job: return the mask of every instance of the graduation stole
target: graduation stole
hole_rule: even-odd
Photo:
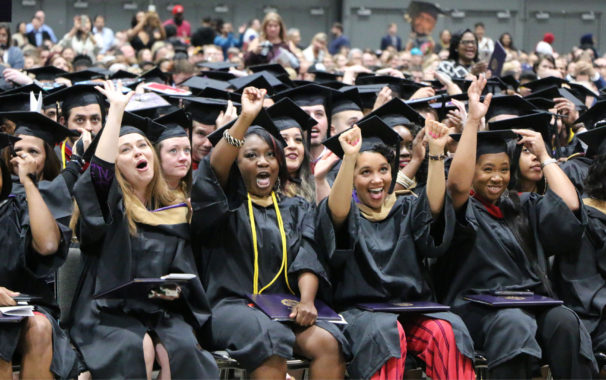
[[[61,159],[62,168],[65,169],[66,167],[67,161],[69,161],[71,157],[72,153],[72,149],[68,144],[68,139],[70,138],[66,138],[60,145],[60,149]]]
[[[252,196],[247,192],[248,207],[251,229],[254,254],[253,292],[253,294],[260,294],[265,290],[275,283],[283,271],[287,287],[292,294],[295,294],[289,285],[287,260],[288,262],[287,251],[286,236],[281,215],[275,193],[272,190],[271,197],[271,202],[275,208],[278,225],[280,231],[282,246],[282,261],[280,269],[273,279],[265,286],[260,291],[258,288],[258,281],[259,273],[257,237],[252,202],[253,204],[252,198],[255,197],[255,203],[266,203],[261,205],[266,207],[269,205],[264,199]]]
[[[139,202],[134,202],[129,206],[133,211],[133,218],[136,222],[152,226],[165,225],[172,225],[185,223],[189,223],[188,216],[189,209],[186,203],[181,203],[160,208],[152,211],[148,210]]]
[[[500,208],[497,206],[487,201],[478,194],[472,190],[470,190],[470,195],[482,203],[488,213],[492,216],[497,219],[503,219],[504,217],[502,212]]]
[[[604,214],[606,214],[606,201],[596,199],[592,198],[583,198],[583,203],[588,206],[592,207],[598,210]]]

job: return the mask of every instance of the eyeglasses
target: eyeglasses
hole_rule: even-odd
[[[475,45],[476,43],[476,41],[474,40],[461,40],[459,43],[459,44],[464,45]]]

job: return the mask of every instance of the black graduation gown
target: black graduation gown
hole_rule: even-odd
[[[588,174],[589,168],[593,162],[593,160],[587,157],[581,156],[577,156],[572,158],[567,161],[560,164],[560,168],[564,171],[574,185],[580,195],[584,193],[584,182]]]
[[[224,191],[210,165],[210,160],[208,156],[200,164],[192,190],[191,202],[193,210],[192,231],[196,239],[194,246],[199,262],[199,268],[212,308],[212,324],[213,344],[216,349],[226,350],[247,369],[254,370],[273,354],[287,358],[292,357],[295,340],[294,325],[274,321],[258,309],[249,307],[246,295],[253,292],[254,255],[245,187],[235,166],[228,182],[228,189]],[[302,272],[311,272],[319,276],[321,288],[327,286],[327,275],[316,254],[314,239],[313,206],[300,197],[279,197],[279,207],[287,240],[288,272],[290,287],[297,293],[298,275]],[[270,283],[282,265],[282,241],[278,227],[274,204],[264,207],[253,204],[258,246],[259,290]],[[317,320],[316,325],[328,331],[337,339],[346,358],[349,352],[347,343],[341,332],[334,324]],[[283,273],[264,293],[289,293]]]
[[[348,366],[348,374],[354,378],[369,378],[391,357],[402,357],[397,326],[398,314],[364,311],[355,307],[356,302],[385,302],[430,301],[434,299],[424,263],[425,259],[438,257],[445,253],[452,239],[455,219],[453,206],[447,196],[441,221],[434,222],[425,191],[418,198],[413,195],[399,196],[385,220],[377,222],[370,221],[363,217],[353,198],[349,215],[341,231],[335,231],[328,207],[328,199],[323,200],[318,207],[316,225],[316,236],[325,260],[330,269],[330,278],[333,284],[333,302],[347,321],[344,332],[351,345],[354,357]],[[458,349],[464,356],[474,359],[473,343],[465,325],[456,314],[448,312],[422,314],[427,317],[446,320],[452,325]]]
[[[145,378],[146,374],[142,345],[143,337],[147,332],[158,337],[167,350],[170,360],[172,378],[218,378],[218,369],[211,354],[201,349],[195,333],[201,330],[210,316],[210,309],[201,282],[197,278],[182,286],[182,292],[179,299],[174,301],[93,299],[94,294],[113,288],[134,278],[149,277],[157,278],[168,273],[197,273],[196,267],[189,240],[189,227],[186,223],[153,225],[137,223],[137,236],[132,236],[129,232],[122,195],[117,181],[113,179],[113,166],[94,158],[94,164],[81,176],[74,189],[74,195],[81,212],[80,225],[81,250],[84,258],[84,268],[75,296],[69,323],[71,337],[81,353],[94,378]],[[106,194],[101,194],[92,177],[91,170],[99,170],[97,178],[107,178]]]
[[[54,295],[44,279],[53,274],[63,263],[67,255],[71,233],[69,229],[59,224],[62,239],[58,250],[54,255],[43,256],[34,251],[31,246],[31,233],[29,229],[29,218],[25,196],[10,196],[0,203],[0,244],[2,248],[0,252],[0,286],[26,294],[41,297],[41,299],[31,302],[37,311],[45,315],[52,326],[53,356],[50,369],[55,376],[63,379],[77,377],[82,366],[66,334],[58,325],[59,311],[54,299]],[[17,324],[8,323],[0,324],[0,358],[5,361],[12,361],[20,339],[21,331],[25,324],[25,320]]]
[[[73,206],[71,192],[63,176],[59,175],[51,181],[43,180],[38,183],[38,188],[42,197],[47,205],[54,218],[64,225],[68,226],[73,212]],[[23,185],[21,184],[18,176],[11,175],[12,185],[12,194],[19,195],[24,195],[25,191]]]
[[[593,336],[594,351],[606,351],[606,336],[605,331],[597,331],[598,325],[603,321],[603,312],[606,305],[606,214],[593,207],[585,206],[588,217],[588,226],[581,242],[581,249],[577,252],[569,252],[565,255],[556,256],[552,273],[555,289],[562,300],[578,314],[587,329]]]
[[[541,280],[513,234],[503,220],[492,217],[481,202],[472,196],[460,212],[455,229],[455,236],[448,253],[438,260],[433,272],[440,301],[451,306],[453,311],[460,315],[468,326],[478,348],[482,348],[489,359],[489,368],[503,363],[522,353],[541,359],[542,351],[535,337],[537,329],[535,316],[525,310],[512,308],[494,310],[463,300],[465,295],[505,289],[530,289],[537,293],[546,294]],[[545,274],[548,267],[547,256],[560,255],[576,251],[586,222],[586,215],[580,211],[581,220],[571,212],[563,201],[551,189],[543,196],[533,193],[524,193],[520,196],[521,206],[528,216],[535,242],[538,265]],[[503,330],[479,347],[478,336],[488,335],[488,330],[503,319],[516,320],[515,336],[508,330]],[[579,320],[580,342],[580,354],[590,361],[594,361],[589,334]],[[476,317],[482,315],[481,321]],[[479,331],[476,336],[473,331]]]

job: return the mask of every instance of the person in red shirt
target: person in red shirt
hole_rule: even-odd
[[[184,39],[188,39],[191,35],[191,26],[189,22],[184,19],[184,8],[181,4],[176,4],[172,10],[173,18],[168,20],[163,23],[163,27],[171,24],[177,26],[177,37]]]

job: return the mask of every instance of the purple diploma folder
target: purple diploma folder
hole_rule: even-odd
[[[1,312],[0,314],[0,324],[5,323],[18,323],[27,317],[21,316],[11,316],[3,315]]]
[[[274,320],[279,321],[293,321],[289,316],[292,311],[292,308],[300,302],[300,297],[288,294],[277,293],[273,294],[247,294],[247,297],[262,311]],[[344,321],[339,314],[338,314],[319,299],[315,299],[314,304],[318,314],[317,319],[335,323],[344,323]]]
[[[157,290],[160,288],[173,288],[188,281],[197,276],[189,274],[182,274],[188,278],[179,278],[179,274],[173,274],[177,277],[169,277],[172,275],[163,276],[163,278],[136,278],[111,289],[97,293],[92,297],[97,299],[101,298],[112,299],[148,299],[152,290]]]
[[[497,40],[495,43],[493,52],[489,61],[488,67],[491,71],[493,77],[500,77],[501,75],[503,66],[506,60],[507,53],[503,47]]]
[[[512,307],[516,308],[533,307],[545,307],[562,305],[563,301],[554,299],[544,296],[533,294],[534,295],[518,296],[498,296],[486,294],[474,294],[465,296],[464,299],[473,302],[497,308],[505,308]]]
[[[423,301],[408,301],[406,302],[395,302],[373,303],[358,303],[357,305],[360,309],[376,312],[390,312],[397,313],[420,312],[432,312],[449,311],[451,307],[433,302]]]

